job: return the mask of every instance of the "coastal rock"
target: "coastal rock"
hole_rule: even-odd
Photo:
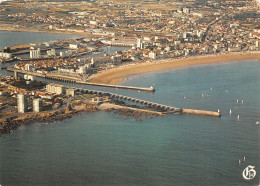
[[[74,114],[75,115],[79,113],[76,111],[70,111],[66,113],[65,112],[65,111],[60,110],[58,111],[47,113],[31,114],[25,115],[21,115],[20,118],[18,116],[7,118],[1,121],[0,124],[0,135],[3,134],[9,134],[11,131],[12,130],[16,129],[18,126],[23,125],[24,125],[36,122],[48,122],[59,121],[63,120],[67,118],[71,118]]]

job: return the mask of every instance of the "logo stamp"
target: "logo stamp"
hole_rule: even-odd
[[[253,179],[256,175],[256,172],[254,168],[256,167],[254,166],[250,165],[244,169],[242,173],[244,179],[249,180]]]

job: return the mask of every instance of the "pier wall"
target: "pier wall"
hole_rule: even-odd
[[[113,88],[129,89],[135,90],[146,91],[154,92],[155,90],[153,86],[152,88],[152,86],[148,88],[144,87],[139,87],[129,86],[117,85],[101,84],[97,83],[93,83],[81,81],[76,81],[76,83],[81,84],[96,86],[99,86]]]
[[[212,111],[201,110],[189,109],[183,108],[182,111],[182,113],[196,114],[199,115],[206,115],[219,117],[221,116],[220,112],[216,112]]]
[[[97,86],[113,88],[130,89],[135,90],[146,91],[153,92],[156,90],[152,86],[147,88],[145,87],[124,86],[122,85],[112,85],[106,84],[92,83],[78,80],[80,79],[76,77],[72,77],[56,74],[42,74],[35,72],[30,72],[21,70],[11,69],[9,67],[8,71],[12,71],[15,73],[20,73],[34,76],[46,78],[48,79],[52,79],[62,81],[73,83],[82,84],[86,85]]]

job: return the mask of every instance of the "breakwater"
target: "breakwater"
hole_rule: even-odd
[[[11,68],[7,68],[8,71],[13,71],[15,74],[20,73],[35,76],[44,78],[51,79],[68,82],[80,84],[95,86],[107,87],[112,88],[129,89],[136,90],[153,92],[155,91],[154,87],[137,87],[131,86],[115,85],[101,84],[97,83],[93,83],[82,81],[78,77],[68,76],[60,74],[55,74],[49,73],[47,74],[43,73],[31,72],[20,70],[15,69]]]
[[[129,89],[135,90],[146,91],[154,92],[155,90],[153,86],[147,88],[143,87],[126,86],[120,85],[111,85],[107,84],[93,83],[81,81],[76,81],[76,83],[81,84],[96,86],[99,86],[113,88]]]
[[[194,114],[201,115],[206,115],[219,117],[221,116],[220,112],[216,112],[212,111],[201,110],[189,109],[183,108],[182,111],[182,113]]]
[[[201,110],[190,109],[180,108],[175,107],[161,104],[148,101],[131,97],[121,95],[107,92],[92,90],[79,88],[73,87],[75,90],[81,93],[86,94],[96,94],[99,96],[109,96],[109,98],[113,100],[122,101],[128,103],[137,104],[135,105],[140,105],[160,111],[164,113],[164,114],[175,113],[180,113],[178,114],[185,113],[201,115],[204,115],[220,117],[221,116],[220,112],[211,111]],[[67,87],[70,88],[72,87]]]

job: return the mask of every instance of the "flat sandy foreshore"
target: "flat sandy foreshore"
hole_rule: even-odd
[[[125,80],[127,76],[151,72],[167,70],[171,69],[191,66],[204,64],[217,63],[231,62],[235,62],[243,60],[247,60],[260,59],[260,51],[256,52],[244,53],[223,54],[219,55],[201,56],[185,58],[163,60],[155,62],[146,62],[135,64],[131,64],[119,67],[112,69],[102,71],[97,74],[91,76],[91,82],[96,83],[113,84],[117,84]]]

